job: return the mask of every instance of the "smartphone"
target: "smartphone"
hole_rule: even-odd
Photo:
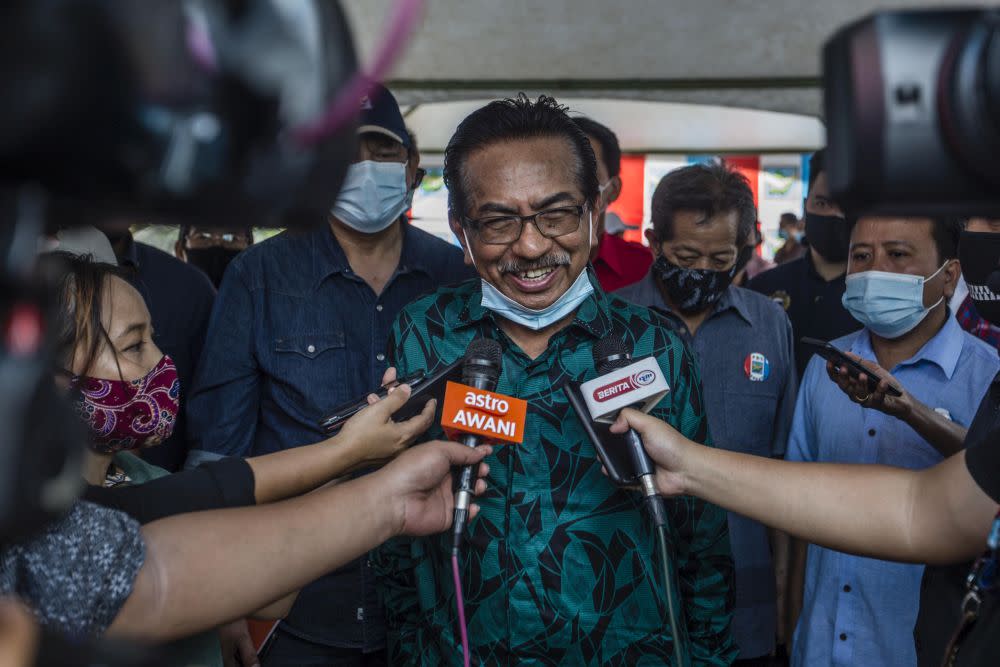
[[[633,486],[639,484],[637,469],[631,455],[632,449],[626,441],[627,434],[618,434],[610,432],[610,425],[597,422],[592,418],[580,391],[578,383],[566,382],[564,387],[568,400],[576,412],[583,426],[612,482],[620,486]]]
[[[833,363],[836,369],[846,369],[849,375],[857,380],[862,373],[866,375],[869,394],[876,391],[882,378],[848,356],[829,342],[808,337],[801,337],[800,342],[813,348],[816,354]],[[897,397],[901,396],[901,392],[889,384],[886,394]]]
[[[393,416],[394,421],[404,421],[418,415],[431,398],[437,398],[440,404],[448,380],[461,381],[461,367],[465,358],[461,357],[433,374],[419,371],[386,385],[381,386],[373,392],[381,398],[385,397],[390,389],[401,384],[409,384],[411,388],[410,398]],[[327,416],[318,421],[318,425],[326,435],[331,435],[339,430],[348,419],[368,405],[367,396],[360,399],[338,406]]]

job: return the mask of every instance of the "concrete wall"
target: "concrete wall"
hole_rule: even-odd
[[[818,87],[820,46],[838,27],[877,8],[954,5],[969,6],[960,0],[754,0],[427,0],[429,8],[420,31],[389,79],[403,104],[431,101],[492,97],[522,90],[553,93],[572,91],[577,97],[603,97],[717,104],[818,115],[821,103]],[[360,54],[369,59],[382,35],[393,0],[341,0],[354,26]]]

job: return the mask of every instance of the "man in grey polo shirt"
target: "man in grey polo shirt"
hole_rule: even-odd
[[[646,278],[615,293],[624,299],[660,311],[687,343],[699,360],[710,433],[717,447],[768,457],[783,457],[792,419],[797,391],[791,323],[781,307],[763,295],[730,284],[749,258],[757,213],[748,180],[722,163],[688,166],[667,174],[658,185],[652,198],[652,228],[646,234],[656,259]],[[787,538],[769,533],[765,526],[730,512],[729,530],[736,571],[736,604],[732,630],[740,649],[738,664],[766,665],[777,635],[783,638],[783,592],[787,566]]]

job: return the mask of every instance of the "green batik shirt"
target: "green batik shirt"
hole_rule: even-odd
[[[690,438],[704,443],[708,436],[697,366],[689,350],[655,313],[604,293],[591,273],[594,293],[578,307],[573,323],[554,335],[543,355],[532,361],[496,325],[493,314],[482,307],[479,280],[439,290],[404,307],[389,337],[389,352],[401,378],[418,370],[432,372],[463,356],[469,342],[480,336],[499,340],[505,353],[497,392],[527,400],[528,410],[522,445],[496,446],[490,458],[489,491],[477,500],[481,513],[470,523],[460,561],[473,665],[671,665],[672,643],[655,535],[640,507],[640,494],[615,487],[602,473],[600,462],[564,392],[565,381],[587,381],[597,376],[592,354],[594,343],[611,335],[624,339],[636,357],[655,356],[672,390],[651,412]],[[392,540],[374,553],[373,561],[387,617],[389,665],[462,665],[448,533],[428,538]],[[731,635],[733,569],[724,510],[690,496],[667,501],[672,556],[688,648],[694,665],[729,665],[738,653]],[[443,437],[439,425],[427,433],[428,438]]]

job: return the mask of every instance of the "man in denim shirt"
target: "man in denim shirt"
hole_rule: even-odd
[[[390,326],[404,305],[429,291],[471,277],[459,249],[407,224],[403,217],[419,179],[417,154],[393,96],[382,87],[362,102],[359,155],[348,173],[328,224],[309,231],[287,232],[248,249],[232,261],[221,284],[189,407],[193,451],[189,464],[206,457],[257,455],[323,440],[316,421],[336,405],[365,395],[379,384],[386,366],[385,348]],[[378,606],[367,559],[350,564],[303,589],[262,664],[267,665],[384,665],[385,635],[382,610]]]

